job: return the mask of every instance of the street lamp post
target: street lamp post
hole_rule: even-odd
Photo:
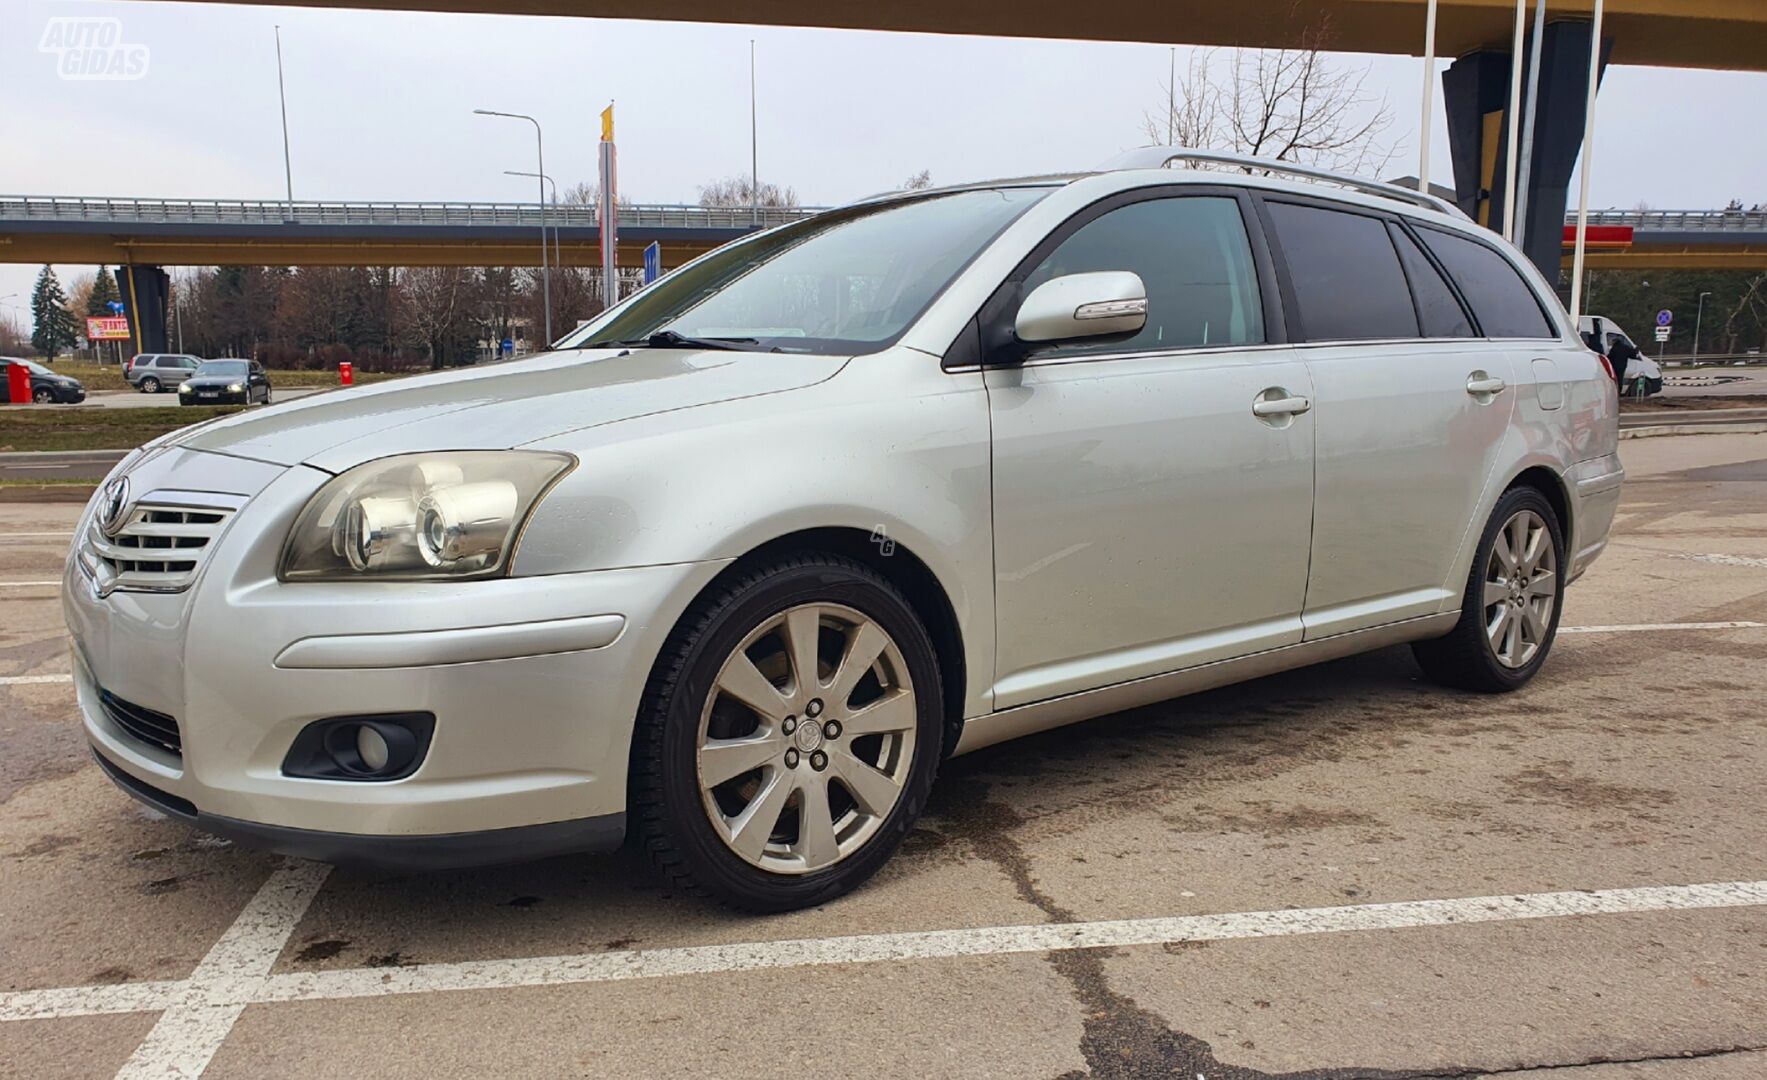
[[[1712,294],[1708,291],[1699,292],[1696,316],[1696,327],[1693,342],[1691,360],[1691,366],[1697,366],[1700,340],[1700,332],[1703,319],[1703,308],[1706,298]]]
[[[537,176],[541,177],[539,184],[539,201],[544,320],[547,348],[551,345],[553,338],[550,299],[550,285],[547,249],[545,198],[546,192],[543,156],[543,138],[540,124],[533,116],[491,110],[475,109],[474,114],[526,120],[534,125],[536,132],[537,156]]]
[[[563,211],[562,204],[559,203],[555,181],[549,176],[538,173],[514,170],[504,170],[504,175],[532,178],[538,177],[550,188],[553,206],[558,208],[558,215],[562,217]],[[553,225],[553,266],[563,270],[562,257],[561,222],[555,218]]]

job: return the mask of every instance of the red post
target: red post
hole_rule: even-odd
[[[9,401],[14,404],[26,404],[32,401],[30,370],[20,363],[8,364],[8,379]]]
[[[353,385],[353,364],[349,361],[339,361],[339,371],[340,381],[341,385],[348,386]]]

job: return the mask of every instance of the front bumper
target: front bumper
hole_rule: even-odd
[[[178,391],[180,405],[202,405],[206,406],[250,403],[250,393],[230,393],[223,391],[211,393]]]
[[[120,786],[160,809],[222,835],[308,857],[407,866],[463,865],[611,846],[622,828],[631,731],[652,661],[681,610],[723,564],[707,563],[466,582],[279,582],[274,568],[291,521],[328,474],[174,449],[134,465],[130,485],[143,502],[178,488],[231,491],[249,499],[208,548],[188,590],[167,594],[115,591],[104,597],[74,558],[63,582],[64,609],[74,641],[75,686],[89,742]],[[282,765],[299,731],[328,717],[407,712],[433,713],[435,732],[422,763],[407,778],[379,782],[284,776]],[[176,720],[180,750],[146,741],[115,721],[100,701],[100,691]]]

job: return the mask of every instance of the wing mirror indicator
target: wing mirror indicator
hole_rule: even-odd
[[[1021,303],[1014,325],[1015,336],[1023,343],[1041,343],[1135,334],[1145,326],[1148,310],[1145,285],[1137,274],[1127,271],[1100,271],[1066,275],[1050,279],[1033,290]]]

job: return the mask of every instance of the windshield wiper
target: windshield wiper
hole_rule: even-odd
[[[684,335],[672,330],[663,330],[650,334],[647,338],[618,341],[612,344],[627,347],[669,348],[693,348],[716,350],[748,351],[745,347],[759,344],[758,339],[746,337],[693,337]]]

